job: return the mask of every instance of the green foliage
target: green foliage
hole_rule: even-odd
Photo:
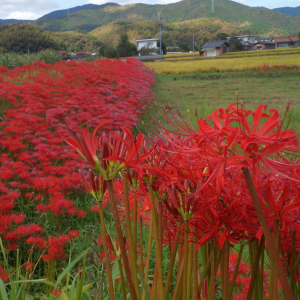
[[[190,48],[188,47],[189,46],[184,43],[179,43],[178,45],[180,49],[181,49],[185,52],[189,52],[190,50]]]
[[[229,35],[226,33],[219,33],[212,39],[217,40],[226,40],[226,39]]]
[[[240,51],[240,45],[241,47],[240,40],[238,38],[233,36],[233,37],[230,38],[229,43],[230,44],[229,51],[232,52]]]
[[[104,57],[109,58],[116,58],[118,57],[118,53],[116,49],[114,47],[110,46],[109,46],[105,48],[104,53]]]
[[[83,31],[79,30],[74,30],[76,31],[60,32],[51,33],[51,35],[60,39],[64,41],[64,49],[69,52],[77,52],[81,51],[90,52],[98,52],[99,47],[103,44],[101,41],[94,36],[92,36]]]
[[[163,54],[164,55],[165,55],[167,51],[166,50],[166,44],[164,40],[162,38],[162,49],[161,47]],[[158,47],[160,47],[160,41],[158,41]]]
[[[103,45],[99,48],[99,55],[103,57],[104,57],[104,52],[107,47],[108,47],[110,46],[105,44]]]
[[[299,42],[300,44],[300,30],[298,34]]]
[[[116,49],[118,53],[119,57],[126,57],[135,55],[137,53],[137,49],[135,45],[134,44],[129,42],[129,39],[127,33],[121,33],[119,43],[116,48]]]
[[[32,64],[36,61],[39,61],[44,62],[49,64],[53,64],[56,62],[61,61],[61,57],[60,57],[59,53],[53,50],[44,50],[37,53],[30,54],[20,55],[16,53],[1,53],[0,51],[0,66],[3,66],[9,69],[11,69],[22,66],[23,65]]]
[[[23,23],[7,25],[0,26],[0,47],[5,49],[11,51],[19,53],[27,53],[28,51],[33,52],[37,52],[42,50],[52,48],[50,49],[61,50],[64,46],[64,42],[60,39],[44,31],[36,25]]]

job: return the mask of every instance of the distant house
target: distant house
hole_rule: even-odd
[[[157,43],[158,43],[159,39],[144,39],[142,40],[136,40],[137,44],[137,50],[140,54],[140,50],[143,48],[147,48],[152,50],[154,51],[150,54],[156,54],[157,50],[159,50]]]
[[[296,45],[299,45],[299,37],[297,36],[290,36],[288,37],[283,37],[273,38],[272,40],[276,45],[276,47],[288,47]]]
[[[225,40],[220,40],[222,41],[218,41],[208,42],[202,47],[203,55],[208,57],[222,55],[220,54],[228,53],[229,51],[229,43]]]
[[[253,50],[268,50],[275,49],[276,44],[274,43],[276,42],[264,41],[259,41],[255,43],[253,47]]]
[[[255,42],[255,35],[245,35],[241,36],[236,36],[239,40],[250,43],[250,44],[254,44]]]
[[[262,42],[268,42],[269,40],[269,38],[263,37],[259,37],[255,39],[255,43]]]

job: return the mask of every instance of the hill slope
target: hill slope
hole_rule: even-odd
[[[0,25],[5,25],[19,23],[31,23],[35,21],[29,20],[25,20],[9,19],[0,19]]]
[[[72,7],[74,8],[60,10],[54,11],[45,15],[38,19],[39,20],[45,18],[60,18],[69,14],[89,9],[92,9],[96,7],[98,8],[107,6],[108,5],[114,6],[114,5],[118,6],[118,4],[114,3],[108,3],[106,4],[100,5],[92,4],[88,4],[80,6]]]
[[[257,33],[261,35],[268,36],[290,35],[299,33],[300,27],[300,16],[285,15],[277,11],[261,7],[249,7],[233,1],[227,0],[215,0],[215,14],[211,13],[211,0],[184,0],[179,2],[166,5],[157,5],[135,4],[123,6],[107,5],[103,7],[96,6],[93,8],[70,14],[70,19],[65,16],[59,19],[55,18],[42,18],[35,23],[48,31],[63,31],[79,29],[87,31],[91,31],[96,28],[117,21],[126,21],[157,20],[157,13],[161,11],[161,19],[163,23],[171,23],[202,18],[218,18],[236,26],[241,30],[247,30],[252,33]]]
[[[300,6],[296,7],[287,7],[275,8],[274,10],[278,11],[284,14],[293,15],[300,15]]]
[[[182,43],[189,45],[192,45],[192,37],[194,32],[197,45],[205,38],[211,39],[218,34],[222,33],[226,33],[229,35],[239,35],[241,32],[234,26],[224,21],[213,18],[203,18],[168,24],[164,24],[162,28],[162,37],[168,46],[176,46]],[[156,21],[136,21],[134,22],[119,22],[111,23],[100,27],[87,34],[102,41],[103,43],[116,46],[118,43],[121,32],[127,32],[130,42],[135,43],[135,39],[159,38],[160,24]]]

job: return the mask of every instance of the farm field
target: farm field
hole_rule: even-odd
[[[187,53],[189,52],[181,53],[176,53],[168,54],[164,55],[164,60],[170,61],[183,60],[189,60],[210,59],[219,59],[237,57],[243,57],[262,56],[279,55],[300,54],[300,47],[295,47],[297,48],[279,48],[271,50],[257,51],[249,51],[235,52],[231,52],[221,55],[222,56],[208,57],[201,56],[200,57],[199,52],[195,51],[194,56],[193,58],[193,53]]]
[[[289,102],[293,109],[293,113],[290,126],[294,128],[300,123],[300,103],[299,99],[300,85],[300,75],[295,71],[290,71],[287,73],[280,72],[274,73],[254,73],[245,72],[186,74],[158,74],[156,84],[154,90],[158,107],[163,108],[166,102],[174,111],[179,110],[184,118],[188,118],[187,109],[189,110],[194,127],[197,123],[194,114],[196,108],[200,117],[204,118],[220,106],[224,108],[236,101],[236,90],[238,93],[238,98],[245,106],[245,108],[253,110],[261,104],[267,105],[273,108],[283,111]],[[166,121],[155,107],[151,111],[151,115],[165,125],[167,125]]]
[[[224,57],[224,58],[213,59],[209,58],[199,60],[197,59],[186,60],[182,58],[176,61],[169,61],[149,62],[145,63],[147,67],[154,69],[156,73],[163,74],[184,74],[193,73],[216,72],[223,72],[231,70],[241,71],[265,65],[270,65],[268,66],[276,65],[280,65],[291,66],[300,64],[300,54],[292,54],[290,55],[259,56],[249,57],[240,57],[228,59]]]

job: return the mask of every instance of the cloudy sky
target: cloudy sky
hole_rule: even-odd
[[[179,0],[62,0],[64,1],[58,0],[0,0],[0,19],[21,19],[34,20],[45,14],[50,12],[54,10],[64,9],[77,6],[79,5],[83,5],[88,3],[101,4],[109,2],[113,2],[118,3],[122,5],[136,3],[159,4],[166,4],[181,1]],[[274,8],[278,7],[289,6],[293,7],[300,6],[300,0],[285,0],[281,1],[277,0],[234,0],[237,2],[250,6],[263,6],[269,8]]]

